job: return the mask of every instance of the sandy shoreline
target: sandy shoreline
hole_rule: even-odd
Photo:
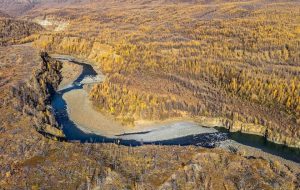
[[[67,104],[68,113],[71,120],[75,122],[84,132],[93,133],[105,136],[111,137],[115,135],[115,134],[119,134],[123,132],[123,126],[120,124],[106,117],[92,108],[92,102],[88,98],[88,93],[83,89],[76,89],[78,90],[73,90],[64,94],[63,97]]]
[[[82,70],[82,66],[72,63],[68,61],[61,61],[63,64],[63,68],[61,69],[61,73],[63,77],[63,79],[60,84],[58,88],[59,91],[67,86],[72,84],[74,80],[76,80],[79,75],[81,74]]]
[[[173,121],[158,123],[154,123],[151,125],[150,123],[144,124],[140,124],[135,127],[123,126],[118,122],[111,118],[102,114],[94,109],[92,103],[88,98],[88,93],[82,89],[73,90],[64,94],[63,98],[66,102],[68,106],[68,112],[70,119],[76,123],[84,132],[93,133],[104,136],[109,137],[117,137],[124,139],[131,139],[149,141],[154,141],[163,140],[187,136],[189,135],[207,133],[213,133],[218,131],[211,128],[205,128],[200,126],[193,122],[186,121],[176,122],[178,121]],[[126,135],[119,137],[123,134],[144,132],[147,131],[151,131],[146,134],[136,134]]]

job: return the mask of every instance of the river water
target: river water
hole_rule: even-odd
[[[218,130],[213,130],[208,132],[195,134],[186,133],[188,134],[186,136],[182,136],[167,138],[155,138],[152,140],[148,137],[158,136],[163,133],[167,133],[169,131],[176,130],[180,133],[180,127],[187,127],[194,128],[192,127],[204,128],[200,126],[195,126],[195,123],[188,122],[174,123],[170,126],[164,126],[162,130],[154,131],[144,131],[135,133],[119,135],[111,138],[92,133],[88,133],[81,130],[79,126],[69,118],[66,101],[62,98],[64,94],[73,90],[82,89],[84,84],[80,83],[88,77],[97,78],[97,73],[90,64],[76,60],[70,57],[61,56],[56,58],[60,60],[67,60],[83,67],[82,72],[76,80],[70,85],[57,92],[52,98],[52,107],[57,121],[62,127],[67,139],[71,141],[89,142],[106,143],[111,142],[129,146],[137,146],[145,144],[168,145],[179,145],[183,146],[190,145],[201,146],[211,148],[218,146],[227,140],[230,139],[242,144],[257,148],[265,152],[275,155],[300,163],[300,149],[292,148],[266,141],[264,137],[253,135],[238,133],[231,133],[224,129],[216,128]]]

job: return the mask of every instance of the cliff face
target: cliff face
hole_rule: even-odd
[[[200,125],[208,127],[220,127],[228,129],[231,132],[241,132],[243,133],[256,135],[263,136],[269,141],[280,144],[282,144],[286,145],[290,147],[300,148],[300,139],[298,138],[294,138],[282,133],[279,133],[273,129],[269,126],[257,124],[243,122],[236,120],[232,120],[227,118],[217,117],[198,117],[195,119]]]
[[[55,91],[62,79],[60,71],[62,67],[62,63],[53,59],[49,57],[47,53],[41,53],[42,62],[41,63],[41,67],[33,72],[33,75],[29,81],[24,83],[20,83],[12,88],[12,97],[16,98],[15,108],[20,111],[24,114],[30,115],[34,121],[36,130],[41,133],[47,136],[51,137],[60,138],[64,138],[63,132],[58,125],[53,114],[52,113],[50,105],[51,103],[51,96]]]

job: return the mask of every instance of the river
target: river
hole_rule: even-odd
[[[201,146],[209,148],[220,146],[224,142],[230,139],[238,143],[259,149],[259,150],[290,160],[300,163],[300,150],[296,148],[292,148],[266,141],[264,137],[253,135],[238,133],[231,133],[224,129],[214,128],[208,128],[201,126],[194,122],[190,121],[176,121],[169,123],[162,123],[161,126],[148,130],[137,131],[133,132],[126,132],[110,136],[103,135],[101,132],[95,132],[89,129],[85,126],[80,126],[77,122],[70,119],[70,110],[67,110],[69,106],[64,98],[67,93],[74,92],[77,90],[82,90],[84,85],[101,82],[104,78],[101,74],[97,73],[89,63],[67,56],[56,56],[55,58],[59,60],[66,60],[75,64],[82,66],[82,72],[72,83],[57,91],[55,95],[52,98],[52,106],[57,121],[62,127],[67,139],[71,141],[90,142],[104,143],[111,142],[129,146],[137,146],[145,144],[166,145],[179,145],[183,146],[190,145]],[[78,109],[82,109],[79,106]]]

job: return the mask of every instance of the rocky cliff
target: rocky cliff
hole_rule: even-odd
[[[233,120],[226,118],[218,117],[212,118],[214,117],[196,117],[196,119],[195,119],[200,125],[208,127],[219,127],[228,129],[231,132],[241,132],[243,133],[256,135],[263,136],[269,141],[279,144],[283,144],[288,146],[291,147],[300,148],[300,139],[295,137],[296,138],[293,138],[285,134],[281,133],[279,133],[266,125],[262,125],[258,124],[248,123],[237,120]]]
[[[41,53],[42,62],[41,63],[41,67],[33,72],[33,75],[29,81],[21,83],[17,85],[12,87],[12,97],[16,99],[15,108],[20,111],[24,114],[30,115],[34,121],[36,130],[42,134],[51,137],[58,139],[63,139],[64,137],[63,131],[61,129],[58,125],[52,112],[50,104],[51,104],[51,98],[62,79],[60,71],[62,67],[62,63],[53,59],[49,57],[47,53]]]

